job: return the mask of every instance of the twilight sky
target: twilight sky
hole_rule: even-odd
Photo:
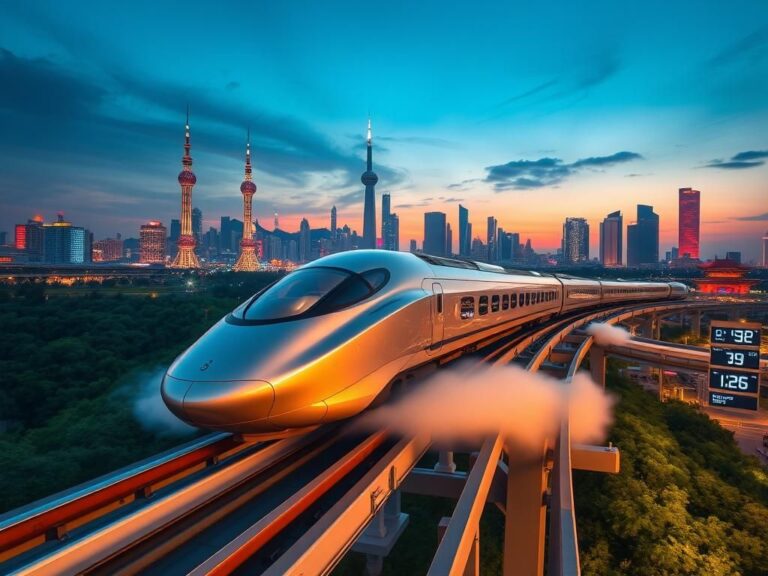
[[[677,188],[689,185],[702,191],[702,257],[742,249],[746,260],[758,258],[760,237],[768,227],[768,4],[762,0],[484,2],[404,1],[375,2],[149,2],[0,2],[0,231],[41,212],[50,221],[60,209],[75,223],[92,229],[97,239],[116,233],[135,237],[142,222],[178,218],[180,195],[176,177],[181,165],[184,111],[190,105],[194,170],[199,180],[192,197],[208,224],[217,226],[220,215],[242,216],[241,183],[246,126],[251,128],[256,183],[255,214],[267,228],[278,210],[282,229],[294,230],[305,215],[313,227],[328,227],[330,206],[337,204],[340,221],[361,232],[365,126],[368,113],[373,119],[378,212],[381,194],[388,191],[401,220],[401,245],[423,237],[423,211],[444,210],[456,231],[459,201],[469,208],[474,233],[485,239],[486,217],[494,214],[502,228],[531,238],[537,251],[557,248],[565,216],[588,217],[591,229],[591,255],[597,255],[599,220],[609,212],[622,209],[626,224],[634,219],[636,203],[653,204],[661,217],[661,251],[677,243]]]

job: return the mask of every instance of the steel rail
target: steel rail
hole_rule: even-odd
[[[45,541],[46,535],[65,526],[72,527],[81,525],[111,511],[125,503],[136,494],[149,488],[166,485],[184,476],[187,471],[195,471],[202,464],[248,446],[229,434],[211,434],[176,449],[110,474],[11,512],[0,519],[0,563]]]
[[[313,574],[328,574],[343,556],[375,515],[430,446],[430,439],[426,434],[413,437],[402,439],[381,458],[377,463],[265,572],[265,576],[275,576]]]
[[[78,573],[89,569],[128,548],[131,544],[144,539],[172,523],[182,516],[203,506],[222,493],[239,485],[314,441],[320,432],[288,438],[274,443],[265,448],[203,478],[139,510],[133,514],[108,525],[97,531],[20,569],[16,574],[25,575],[56,575],[66,573]]]
[[[248,528],[189,573],[189,576],[201,576],[205,575],[218,576],[232,573],[310,507],[383,444],[387,436],[386,431],[380,431],[371,435],[330,468],[318,476],[271,512]]]

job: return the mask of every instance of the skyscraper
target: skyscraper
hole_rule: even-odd
[[[90,234],[83,227],[76,227],[65,220],[60,212],[56,222],[42,225],[43,239],[43,262],[53,264],[82,264],[91,260]]]
[[[656,265],[659,261],[659,216],[653,212],[653,207],[646,205],[637,205],[637,221],[627,226],[627,266]]]
[[[700,191],[689,188],[679,188],[679,240],[678,247],[680,256],[684,258],[699,259],[700,253],[699,247],[700,243]]]
[[[198,207],[193,207],[191,214],[192,228],[192,232],[196,242],[196,247],[200,247],[202,243],[202,225],[203,217],[202,212]]]
[[[487,219],[487,261],[492,262],[496,261],[496,245],[497,223],[496,217],[490,216]]]
[[[399,216],[395,213],[391,213],[389,218],[390,222],[390,234],[391,240],[390,244],[391,246],[390,250],[399,251]]]
[[[413,253],[417,252],[418,248],[417,247],[417,242],[414,238],[409,241],[409,250],[412,254]]]
[[[768,268],[768,232],[767,230],[762,239],[762,259],[761,263],[763,268]]]
[[[375,186],[378,181],[378,177],[372,168],[372,137],[371,122],[369,118],[367,133],[367,168],[360,178],[365,187],[364,204],[364,214],[362,248],[372,249],[376,248],[376,226],[375,203]]]
[[[382,248],[386,250],[391,250],[389,243],[390,238],[389,227],[389,222],[391,202],[390,194],[386,193],[382,195],[381,234]]]
[[[452,229],[450,223],[447,223],[446,228],[446,250],[445,254],[450,257],[453,253],[453,242]]]
[[[445,213],[439,212],[428,212],[424,214],[424,234],[423,251],[427,254],[438,256],[445,256],[445,252],[447,243],[446,234],[446,217]]]
[[[196,243],[192,227],[192,190],[196,182],[196,177],[192,169],[189,118],[187,110],[187,119],[185,127],[185,143],[184,148],[185,152],[182,160],[183,168],[178,177],[178,181],[181,187],[182,195],[181,224],[181,232],[178,242],[178,252],[171,267],[178,268],[201,268],[195,250]]]
[[[622,259],[623,251],[623,219],[620,211],[616,211],[609,214],[600,224],[600,261],[605,266],[621,266],[623,261]]]
[[[311,245],[310,226],[307,219],[303,218],[300,224],[298,255],[298,260],[301,262],[308,262],[311,258]]]
[[[139,250],[140,255],[139,260],[142,263],[155,264],[161,264],[165,263],[166,249],[166,228],[158,221],[151,221],[140,227]]]
[[[470,257],[471,229],[468,218],[468,210],[459,203],[459,255],[465,257]]]
[[[254,233],[252,210],[252,199],[257,189],[256,185],[252,180],[252,171],[250,149],[250,138],[248,132],[244,173],[244,179],[240,186],[240,190],[243,197],[243,232],[240,244],[240,254],[233,268],[236,271],[255,271],[259,269],[259,265],[258,258],[256,254],[256,242],[253,237]]]
[[[563,260],[568,263],[579,263],[589,261],[589,226],[586,219],[582,218],[567,217],[563,226],[562,251]]]
[[[336,242],[338,233],[337,228],[337,210],[335,205],[331,208],[330,220],[331,234],[331,238],[332,242]]]

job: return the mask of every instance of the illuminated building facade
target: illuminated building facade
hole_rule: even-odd
[[[178,242],[178,250],[171,267],[178,268],[200,268],[200,263],[195,252],[196,242],[192,228],[192,190],[196,182],[196,177],[192,169],[192,159],[190,155],[190,136],[189,117],[187,112],[187,119],[185,127],[185,152],[182,160],[183,168],[178,177],[178,181],[181,187],[182,195],[181,224],[181,232]]]
[[[600,223],[600,261],[603,266],[613,267],[622,265],[623,245],[623,219],[620,211],[616,211],[607,215],[605,219]]]
[[[43,239],[43,262],[49,264],[82,264],[91,260],[91,248],[90,235],[84,228],[72,226],[70,222],[64,220],[63,214],[59,213],[56,222],[42,225]],[[27,244],[29,250],[30,237],[28,229]]]
[[[563,226],[562,253],[564,262],[569,263],[574,263],[587,262],[589,259],[589,226],[586,219],[567,217]]]
[[[376,248],[376,225],[375,202],[375,186],[378,181],[378,177],[372,168],[372,137],[371,122],[369,118],[367,132],[367,168],[360,178],[365,187],[364,200],[364,212],[363,235],[361,248],[372,249]]]
[[[166,228],[158,221],[151,221],[140,227],[139,250],[140,255],[139,260],[141,263],[152,264],[161,264],[165,263],[166,255]]]
[[[93,261],[117,261],[123,258],[123,240],[118,233],[116,238],[107,238],[93,243]]]
[[[678,246],[679,256],[683,258],[699,259],[700,255],[699,247],[700,241],[700,191],[689,188],[679,188],[679,241]]]
[[[259,263],[256,251],[256,242],[254,239],[254,233],[252,211],[252,199],[257,189],[256,185],[252,180],[252,172],[250,146],[250,139],[248,135],[245,164],[244,179],[240,187],[243,198],[243,230],[240,242],[240,254],[233,268],[236,271],[255,271],[259,269]]]
[[[752,286],[756,284],[758,280],[748,279],[744,277],[750,269],[749,267],[727,259],[716,260],[699,265],[704,274],[704,278],[695,280],[697,290],[702,293],[709,294],[720,294],[739,295],[748,294]]]

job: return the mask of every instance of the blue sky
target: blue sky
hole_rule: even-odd
[[[378,193],[390,192],[402,223],[401,242],[421,238],[422,212],[443,209],[454,222],[459,200],[469,208],[475,231],[483,235],[486,216],[495,215],[503,227],[533,239],[535,248],[555,248],[564,216],[588,217],[595,251],[599,217],[620,208],[631,221],[635,203],[653,203],[662,215],[662,249],[676,242],[676,188],[689,185],[702,190],[704,257],[735,248],[756,259],[761,235],[768,223],[768,4],[756,1],[602,2],[301,2],[134,2],[118,6],[105,2],[2,2],[0,43],[0,231],[38,212],[51,220],[58,209],[102,237],[118,231],[129,237],[145,220],[178,218],[179,192],[175,178],[181,164],[184,108],[189,103],[197,184],[192,202],[203,210],[208,224],[241,211],[240,188],[245,128],[251,125],[257,186],[254,213],[267,224],[276,209],[289,230],[307,215],[313,227],[327,226],[329,206],[338,204],[341,221],[361,229],[363,139],[366,117],[373,116]]]

